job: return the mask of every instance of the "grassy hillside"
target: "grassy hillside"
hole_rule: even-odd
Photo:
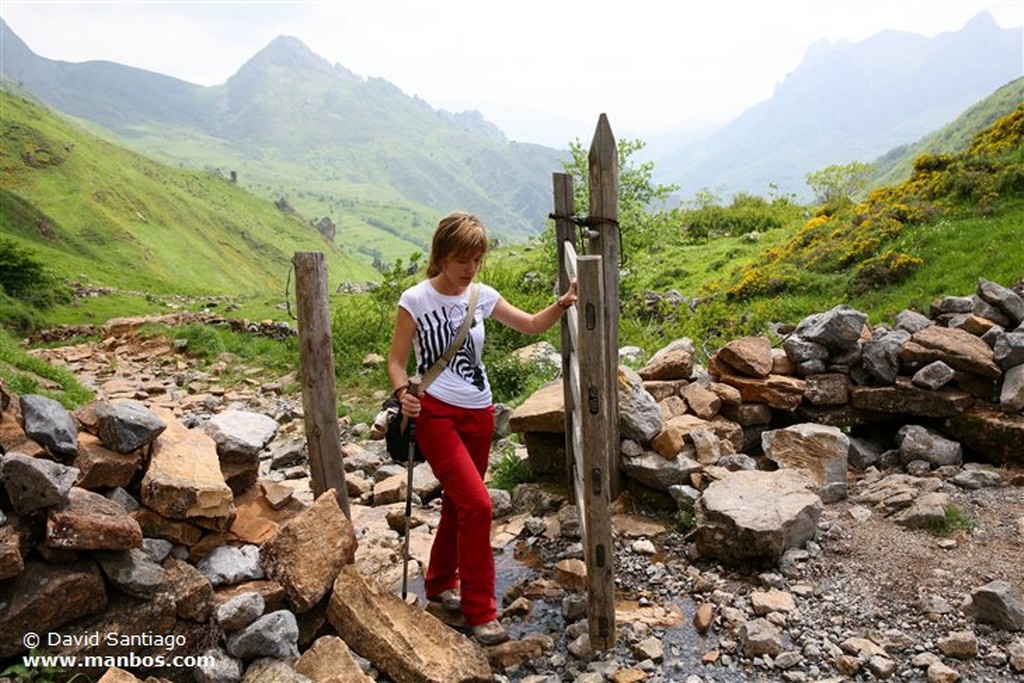
[[[55,274],[71,279],[86,278],[93,285],[161,294],[210,295],[253,295],[283,292],[294,251],[321,251],[326,255],[332,287],[343,280],[366,281],[376,276],[366,263],[327,243],[305,218],[282,210],[242,189],[217,172],[174,170],[103,140],[19,96],[0,91],[0,232],[3,238],[35,253]]]
[[[868,313],[871,323],[891,323],[894,315],[907,307],[927,313],[931,300],[943,295],[971,295],[982,277],[1010,287],[1023,277],[1024,243],[1020,236],[1024,219],[1024,103],[974,136],[968,147],[954,154],[922,155],[915,160],[913,173],[901,183],[873,190],[862,203],[844,202],[823,206],[786,238],[761,247],[756,254],[732,260],[720,276],[703,281],[694,294],[711,301],[705,312],[695,314],[698,332],[718,331],[727,335],[766,329],[770,322],[798,322],[801,317],[843,303]]]
[[[1024,78],[1018,78],[999,89],[992,95],[970,108],[951,123],[913,143],[895,148],[875,161],[872,186],[879,187],[899,183],[912,173],[914,160],[924,154],[954,153],[968,147],[975,132],[990,126],[995,120],[1012,112],[1024,99]]]

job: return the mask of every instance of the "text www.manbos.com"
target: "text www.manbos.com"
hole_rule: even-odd
[[[31,670],[43,667],[51,667],[67,669],[78,667],[93,668],[108,668],[112,667],[125,668],[186,668],[213,665],[213,657],[209,655],[188,655],[166,656],[161,654],[140,656],[133,652],[123,655],[23,655],[22,660],[24,665]]]

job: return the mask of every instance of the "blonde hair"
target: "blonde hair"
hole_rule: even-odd
[[[429,278],[439,274],[442,270],[444,261],[451,255],[483,255],[487,252],[488,242],[484,227],[476,216],[463,212],[453,212],[440,220],[433,236],[429,261],[426,275]]]

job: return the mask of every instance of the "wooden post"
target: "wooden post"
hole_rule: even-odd
[[[616,381],[608,374],[607,353],[607,321],[603,311],[604,289],[603,256],[580,256],[578,260],[579,297],[578,340],[580,400],[577,416],[582,426],[582,449],[580,485],[583,489],[584,506],[581,511],[584,533],[584,550],[587,568],[588,602],[588,629],[591,646],[598,650],[614,648],[616,637],[613,565],[614,557],[611,523],[611,490],[609,476],[612,471],[617,471],[618,439],[608,439],[609,414],[617,404]]]
[[[319,252],[296,252],[293,257],[295,273],[303,407],[305,415],[305,430],[311,474],[313,495],[317,497],[332,488],[346,517],[351,517],[340,445],[340,433],[338,425],[334,364],[327,290],[327,277],[324,254]]]
[[[558,293],[565,292],[569,285],[570,275],[567,271],[565,263],[566,241],[575,247],[575,226],[570,218],[573,214],[573,180],[571,174],[561,173],[553,173],[553,184],[556,251],[558,267]],[[578,457],[573,446],[574,425],[573,421],[574,401],[573,393],[569,381],[563,381],[563,387],[565,448],[566,470],[570,491],[570,497],[574,496],[573,487],[574,478],[573,467],[574,459]],[[572,359],[574,354],[569,315],[562,317],[561,329],[562,376],[566,378],[570,377]]]
[[[617,145],[605,114],[601,113],[589,153],[589,218],[593,222],[588,253],[601,255],[603,259],[604,310],[607,329],[606,348],[608,385],[611,395],[605,398],[609,401],[607,415],[607,437],[610,443],[619,444],[619,416],[616,387],[618,366],[619,296],[619,275],[620,243],[618,219],[619,169]],[[617,498],[621,488],[618,458],[614,457],[608,468],[612,499]]]

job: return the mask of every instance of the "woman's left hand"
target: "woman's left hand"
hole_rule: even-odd
[[[558,298],[556,302],[562,310],[566,310],[576,302],[578,298],[578,287],[576,277],[570,280],[569,286],[565,293]]]

